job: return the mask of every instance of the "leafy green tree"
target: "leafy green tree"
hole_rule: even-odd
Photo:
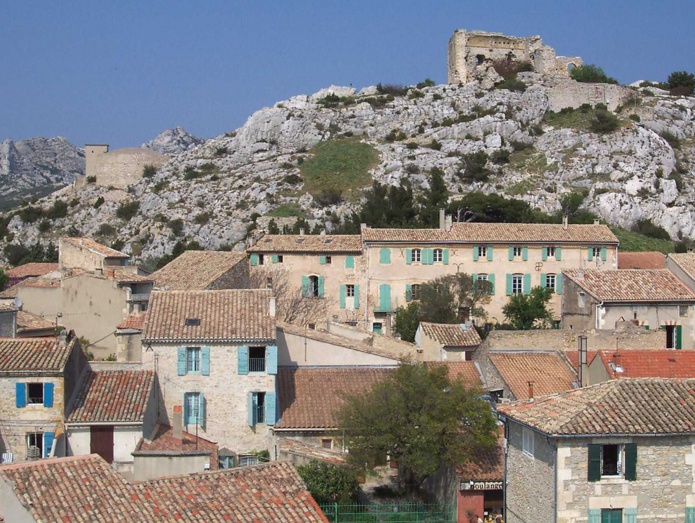
[[[607,76],[602,68],[593,64],[585,64],[573,68],[570,72],[570,77],[578,82],[591,83],[604,83],[617,84],[618,82],[613,78]]]
[[[509,199],[497,194],[488,194],[478,191],[466,194],[463,198],[454,201],[449,205],[448,210],[459,221],[490,222],[515,223],[530,223],[536,221],[536,213],[529,204],[521,200]]]
[[[307,464],[298,466],[297,471],[306,484],[310,493],[318,503],[328,503],[332,502],[347,503],[356,501],[360,489],[356,469],[343,465],[336,465],[317,460],[313,460]]]
[[[268,234],[276,235],[281,233],[280,232],[279,228],[277,225],[274,219],[271,219],[268,223],[268,231],[267,229]]]
[[[514,328],[520,330],[529,330],[535,328],[545,327],[552,323],[553,319],[551,310],[547,306],[552,294],[552,290],[548,288],[533,287],[528,295],[524,294],[515,294],[510,297],[508,302],[502,309],[504,315]]]
[[[398,463],[400,480],[409,493],[414,493],[428,477],[432,475],[443,465],[459,464],[494,446],[497,438],[497,426],[488,404],[480,398],[481,390],[467,387],[462,381],[449,379],[447,366],[403,363],[369,391],[359,395],[347,397],[343,406],[335,415],[349,451],[348,461],[359,467],[383,461],[387,454]]]
[[[443,177],[444,173],[442,169],[435,167],[430,170],[429,186],[424,192],[420,200],[421,205],[419,213],[419,219],[421,226],[427,228],[431,227],[435,228],[439,226],[439,210],[447,207],[449,192]]]
[[[490,172],[486,166],[488,159],[488,155],[483,151],[479,151],[463,155],[461,161],[462,172],[461,177],[469,181],[476,181],[485,182],[489,177]]]
[[[401,336],[404,341],[413,342],[415,341],[415,336],[419,323],[419,302],[410,302],[406,307],[401,306],[396,310],[395,317],[394,331]]]
[[[461,321],[461,312],[463,308],[469,310],[470,316],[482,318],[487,317],[483,306],[491,301],[491,284],[487,281],[474,281],[470,275],[462,273],[444,276],[420,285],[419,300],[419,320],[436,323],[457,323]]]
[[[9,281],[9,278],[4,271],[4,270],[0,269],[0,291],[4,291]]]
[[[695,91],[695,74],[684,71],[677,71],[670,74],[667,80],[667,82],[672,94],[683,95],[692,95]]]

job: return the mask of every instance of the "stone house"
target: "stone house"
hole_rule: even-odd
[[[65,443],[65,431],[64,422],[69,401],[87,364],[86,359],[76,338],[67,342],[57,338],[19,339],[1,338],[0,343],[0,437],[4,462],[31,460],[64,455]]]
[[[420,322],[415,335],[415,343],[423,353],[423,360],[428,361],[472,361],[473,353],[482,341],[477,331],[472,325],[460,324],[438,324],[427,322]]]
[[[249,267],[246,255],[242,253],[222,251],[186,251],[163,267],[151,274],[150,278],[155,281],[155,287],[160,290],[212,290],[249,288]]]
[[[665,268],[672,272],[678,279],[688,287],[691,291],[695,292],[695,253],[670,253],[665,260]]]
[[[650,350],[603,350],[597,351],[596,356],[588,359],[588,385],[619,378],[644,378],[648,377],[677,378],[690,378],[695,376],[695,351],[676,351],[665,349],[654,349]]]
[[[563,270],[565,281],[565,292],[562,305],[562,326],[567,329],[612,329],[620,323],[631,322],[651,330],[663,329],[666,334],[666,345],[662,348],[694,349],[695,293],[666,269],[656,270],[643,269],[602,271],[594,269]]]
[[[120,268],[126,266],[130,257],[126,254],[101,244],[90,238],[82,237],[64,237],[59,239],[59,269],[62,271],[68,269],[81,269],[86,271],[103,273],[108,269]]]
[[[587,523],[654,521],[692,521],[695,515],[693,443],[695,438],[692,421],[695,415],[694,379],[635,378],[614,380],[525,402],[499,406],[498,412],[505,425],[507,448],[505,460],[505,521],[512,523],[532,521],[555,521],[565,523]]]
[[[76,455],[98,454],[108,463],[121,472],[132,473],[134,459],[132,454],[140,440],[151,435],[157,420],[157,403],[154,371],[142,370],[90,370],[83,380],[76,397],[72,403],[65,423],[67,438],[67,455]]]
[[[122,320],[116,327],[114,334],[116,341],[116,360],[120,362],[142,362],[142,331],[145,319],[147,313],[135,311]]]
[[[175,410],[180,405],[183,411],[183,424],[187,432],[197,434],[232,450],[239,456],[270,448],[270,430],[277,418],[276,397],[277,354],[275,320],[275,301],[269,289],[248,290],[178,291],[153,291],[143,328],[142,337],[144,365],[155,364],[161,390],[160,421],[171,426]]]
[[[0,337],[9,338],[30,338],[47,337],[54,338],[56,334],[57,323],[46,320],[39,316],[17,309],[15,305],[0,304]]]
[[[47,263],[31,262],[7,270],[6,274],[8,278],[7,288],[8,288],[28,278],[43,276],[44,275],[58,270],[58,263]]]

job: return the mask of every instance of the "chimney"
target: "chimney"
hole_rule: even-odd
[[[272,296],[269,301],[269,316],[275,319],[276,315],[276,297]]]
[[[369,228],[367,224],[365,223],[360,223],[360,230],[362,231],[368,228]]]
[[[299,233],[300,236],[304,236],[305,234],[305,230],[304,228],[300,228]]]
[[[563,222],[562,220],[563,229],[567,230],[568,228],[568,220],[569,218],[567,214],[563,215]]]
[[[453,219],[452,215],[446,215],[445,219],[445,223],[446,229],[447,231],[451,230],[453,223]]]
[[[528,381],[528,401],[533,403],[534,399],[534,382],[532,381]]]
[[[183,439],[182,434],[183,430],[182,425],[183,421],[182,410],[182,405],[175,405],[173,408],[173,416],[172,420],[173,430],[173,437],[176,439],[181,440]]]
[[[580,387],[584,387],[589,384],[587,350],[587,336],[580,336],[577,338],[578,346],[578,380]]]
[[[593,224],[595,225],[599,225],[600,223],[599,219],[594,219]]]
[[[444,230],[446,229],[446,220],[445,209],[441,208],[440,210],[439,208],[439,229]]]

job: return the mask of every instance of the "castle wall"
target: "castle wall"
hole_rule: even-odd
[[[87,169],[87,176],[96,176],[96,185],[124,188],[139,181],[142,177],[143,170],[146,165],[153,165],[158,168],[162,166],[168,161],[168,157],[148,149],[138,148],[127,148],[93,155],[86,155],[90,160]]]

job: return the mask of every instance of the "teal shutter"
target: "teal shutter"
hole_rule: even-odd
[[[412,249],[408,248],[406,249],[405,250],[405,254],[406,264],[410,265],[412,262]]]
[[[492,246],[488,246],[487,249],[487,260],[489,261],[493,261],[493,248]]]
[[[607,259],[607,248],[603,247],[602,249],[601,247],[601,259],[604,263]]]
[[[391,289],[389,284],[381,284],[379,291],[379,310],[383,312],[390,310],[391,306]]]
[[[625,479],[629,481],[635,481],[637,478],[636,470],[637,460],[637,445],[634,443],[628,443],[624,445],[625,457]]]
[[[346,285],[340,285],[339,290],[339,304],[341,309],[345,309],[346,307]]]
[[[562,294],[562,284],[563,278],[561,272],[560,274],[556,274],[556,288],[555,290],[556,294]]]
[[[547,286],[546,274],[545,273],[541,273],[540,278],[540,285],[542,288],[546,288]]]
[[[17,382],[16,385],[16,408],[22,408],[26,407],[26,384]]]
[[[442,254],[443,263],[444,265],[448,265],[449,263],[449,250],[448,248],[444,248]]]
[[[588,259],[589,261],[593,261],[593,247],[589,247],[588,250]]]
[[[307,297],[309,296],[309,279],[307,275],[303,275],[302,278],[302,296]]]
[[[210,376],[210,347],[206,346],[201,348],[201,371],[202,375],[206,376]]]
[[[326,256],[324,255],[320,255],[319,258],[319,262],[321,265],[325,265],[326,263]]]
[[[522,249],[522,259],[523,261],[527,261],[528,259],[528,247],[526,246],[525,245]]]
[[[186,346],[178,346],[177,363],[177,372],[179,376],[186,375]]]
[[[425,249],[426,253],[426,263],[431,266],[434,262],[434,250],[431,248],[427,248],[429,249]]]
[[[624,515],[623,523],[637,523],[637,508],[635,507],[631,507],[629,508],[624,508],[623,511],[623,517]]]
[[[324,276],[319,276],[318,279],[318,296],[320,297],[324,297]]]
[[[601,509],[589,509],[588,516],[588,523],[601,523]]]
[[[523,279],[523,293],[528,295],[529,293],[530,295],[531,287],[531,274],[526,273],[528,274],[524,274]]]
[[[478,261],[479,259],[479,253],[478,246],[476,245],[474,246],[473,247],[473,261]]]
[[[685,516],[685,523],[695,523],[695,507],[686,507]]]
[[[279,255],[275,254],[273,255],[272,256],[272,263],[275,264],[279,263]]]
[[[53,407],[54,399],[54,383],[44,383],[43,390],[43,407]]]
[[[196,421],[197,425],[204,429],[206,424],[206,400],[204,395],[201,391],[198,395],[198,399],[199,403],[198,408],[198,419],[194,421]]]
[[[509,261],[513,261],[514,259],[514,247],[512,246],[511,245],[508,249],[508,257]]]
[[[547,254],[548,250],[547,247],[542,247],[542,261],[547,261],[547,256],[549,255]]]
[[[511,274],[507,274],[506,277],[506,295],[510,297],[513,293],[513,275]]]
[[[247,404],[248,410],[248,425],[251,427],[255,426],[256,422],[256,408],[255,410],[256,397],[255,393],[249,391],[248,396]]]
[[[391,260],[390,249],[388,248],[381,248],[380,251],[380,256],[379,263],[382,264],[390,264]]]
[[[50,456],[53,445],[54,444],[55,436],[54,432],[44,432],[43,437],[43,457],[46,458]]]
[[[277,375],[278,363],[278,347],[274,345],[266,346],[266,370],[267,374],[272,375]]]
[[[355,309],[359,309],[360,302],[359,301],[359,285],[354,285],[354,307]]]
[[[250,261],[252,266],[257,266],[259,262],[259,255],[254,253],[250,255]]]
[[[408,302],[412,301],[412,285],[410,284],[406,284],[405,289],[405,298],[406,302]]]
[[[249,346],[238,346],[238,375],[244,375],[248,374],[248,368]]]
[[[187,425],[191,424],[190,417],[190,407],[189,403],[190,401],[190,394],[188,393],[184,393],[183,408],[183,421],[185,425]]]
[[[591,482],[599,481],[601,477],[601,458],[602,446],[599,444],[588,444],[588,481]]]
[[[557,246],[555,250],[555,257],[556,261],[561,261],[562,257],[561,258],[562,248],[558,246]]]
[[[273,425],[277,422],[276,393],[274,392],[266,392],[265,399],[265,421],[267,425]]]
[[[350,269],[354,269],[355,265],[354,256],[352,255],[347,255],[345,261],[345,268]]]
[[[682,327],[681,325],[677,325],[675,330],[676,332],[676,339],[675,348],[679,350],[682,349]]]
[[[495,275],[493,274],[488,274],[488,281],[490,284],[490,294],[493,295],[495,294]]]

